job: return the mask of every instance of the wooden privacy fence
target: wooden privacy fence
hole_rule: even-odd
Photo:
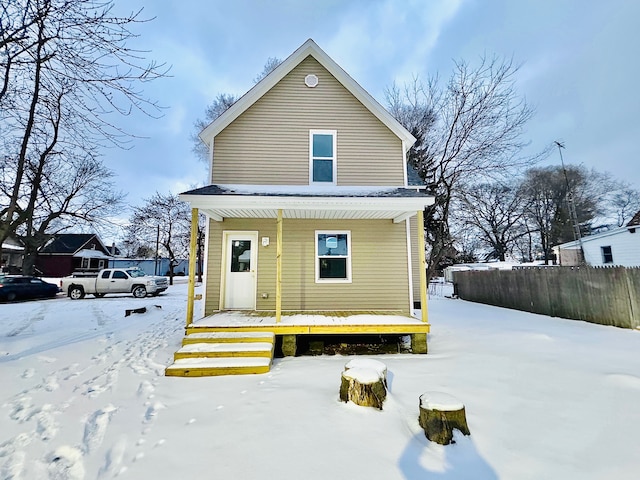
[[[636,328],[640,326],[640,268],[610,267],[519,267],[513,270],[463,271],[453,273],[454,290],[461,299],[535,313],[627,328]]]

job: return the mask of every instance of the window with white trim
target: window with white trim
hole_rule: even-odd
[[[337,169],[336,162],[337,130],[310,130],[309,144],[310,156],[310,184],[336,184],[336,175]]]
[[[601,249],[603,264],[611,264],[613,263],[613,259],[612,250],[611,246],[602,246]]]
[[[315,231],[316,275],[316,283],[346,283],[351,282],[351,236],[350,231]]]

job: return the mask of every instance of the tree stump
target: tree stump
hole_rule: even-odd
[[[354,367],[342,372],[340,392],[340,399],[344,402],[352,401],[354,403],[361,406],[369,406],[382,410],[383,403],[386,398],[386,389],[383,379],[375,369],[359,367]]]
[[[353,368],[363,368],[375,370],[383,381],[385,387],[388,388],[387,377],[387,368],[385,364],[377,360],[364,358],[357,358],[351,360],[345,364],[344,370],[346,371]]]
[[[420,396],[419,408],[420,410],[419,420],[420,426],[424,429],[426,437],[431,441],[444,445],[456,442],[453,439],[453,429],[458,429],[463,435],[471,435],[467,424],[464,404],[453,396],[439,392],[427,392]]]

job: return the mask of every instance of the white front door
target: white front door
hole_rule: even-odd
[[[225,280],[224,297],[224,309],[255,309],[256,305],[257,254],[258,232],[225,232],[225,249],[224,276]]]

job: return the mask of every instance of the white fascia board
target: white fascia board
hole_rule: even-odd
[[[324,209],[329,210],[392,211],[416,212],[434,203],[434,198],[429,196],[420,197],[305,197],[263,196],[207,195],[189,195],[181,194],[180,199],[190,203],[191,207],[208,211],[220,209],[253,209],[260,210],[283,209],[314,210]]]
[[[253,87],[235,103],[202,131],[199,135],[200,139],[206,144],[247,109],[272,88],[308,56],[312,56],[326,69],[375,116],[411,148],[417,139],[407,130],[381,105],[352,78],[310,38],[270,73]]]
[[[568,242],[555,246],[562,249],[568,249],[574,247],[579,247],[580,242],[583,243],[588,243],[607,237],[620,234],[628,231],[630,227],[619,227],[614,229],[597,234],[582,237],[580,241],[575,241]]]
[[[88,240],[74,253],[77,253],[84,249],[90,242],[94,240],[98,243],[99,243],[102,248],[106,251],[110,251],[97,235],[98,234],[93,234],[93,237]]]
[[[223,217],[219,215],[210,209],[202,209],[198,211],[200,211],[213,220],[219,222],[223,221]]]

